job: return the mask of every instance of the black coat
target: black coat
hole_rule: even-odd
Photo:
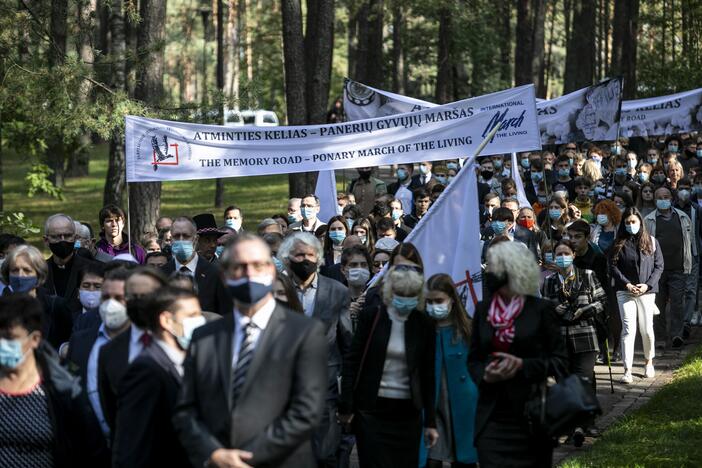
[[[392,323],[385,306],[382,302],[377,289],[368,290],[365,306],[359,315],[358,326],[349,351],[344,357],[342,372],[342,393],[339,403],[339,413],[347,414],[360,410],[372,410],[375,406],[383,372],[387,348],[391,333]],[[436,427],[435,414],[435,367],[434,363],[435,347],[435,326],[433,321],[422,312],[413,311],[405,323],[405,341],[408,371],[410,378],[410,389],[414,406],[419,410],[424,410],[424,427]],[[370,338],[370,343],[362,369],[361,362],[366,344]],[[376,313],[381,315],[371,337],[371,331]],[[354,390],[355,383],[358,378],[358,384]]]
[[[234,448],[251,451],[255,457],[248,464],[258,467],[303,468],[316,466],[311,444],[312,433],[320,421],[324,410],[327,385],[327,348],[323,324],[277,304],[265,329],[259,338],[241,391],[234,407],[230,403],[234,322],[233,313],[228,314],[195,330],[184,364],[184,378],[173,419],[174,426],[193,466],[201,467],[217,448]]]
[[[74,375],[78,375],[81,379],[81,385],[85,391],[87,387],[87,372],[89,357],[98,335],[98,327],[85,329],[73,333],[69,342],[68,352],[66,358],[68,368]]]
[[[610,262],[611,268],[611,274],[614,280],[614,289],[617,291],[627,291],[626,284],[644,284],[648,285],[648,289],[647,293],[657,293],[659,288],[658,284],[664,268],[664,262],[662,253],[657,240],[653,237],[654,247],[654,252],[650,255],[646,255],[639,249],[638,244],[634,242],[633,238],[629,238],[624,244],[616,259],[612,258]]]
[[[71,268],[66,286],[65,294],[61,296],[67,300],[76,300],[78,296],[79,282],[79,274],[86,266],[97,263],[94,261],[78,255],[73,254]],[[48,290],[50,294],[57,295],[57,292],[54,284],[53,271],[51,264],[53,261],[53,256],[48,259],[47,258],[48,272],[44,287]]]
[[[198,297],[202,311],[214,312],[222,315],[233,312],[233,303],[228,291],[222,279],[221,273],[218,267],[205,260],[202,256],[198,256],[197,266],[194,275],[196,281]],[[162,272],[168,276],[174,272],[176,266],[175,259],[172,259],[162,267]]]
[[[88,329],[93,329],[97,330],[102,322],[101,318],[97,310],[91,310],[82,313],[75,317],[73,321],[73,333],[83,330]]]
[[[119,385],[118,404],[113,447],[113,467],[143,468],[160,466],[167,467],[190,467],[188,456],[178,439],[171,420],[182,380],[174,365],[165,352],[157,343],[152,342],[129,366]]]
[[[131,330],[131,326],[118,335],[108,343],[101,347],[98,358],[98,389],[102,408],[105,420],[111,430],[111,435],[114,435],[115,422],[117,409],[117,399],[119,384],[129,365],[129,353]]]
[[[479,388],[479,395],[475,426],[475,436],[478,437],[497,406],[501,406],[500,410],[512,414],[515,419],[523,418],[525,404],[533,393],[535,386],[545,381],[547,375],[559,374],[564,375],[567,368],[567,357],[565,343],[553,305],[550,301],[527,295],[524,305],[524,309],[515,321],[515,336],[508,352],[523,359],[523,367],[513,379],[497,383],[487,383],[483,381],[483,375],[491,354],[494,350],[492,343],[494,330],[487,319],[490,300],[481,301],[476,307],[473,323],[468,364],[472,379]]]
[[[48,405],[54,436],[54,466],[61,467],[109,467],[109,454],[99,424],[77,379],[59,365],[57,354],[50,347],[42,345],[35,352],[38,366],[40,370],[48,398]]]
[[[46,339],[54,348],[58,349],[61,344],[66,342],[70,339],[73,323],[72,312],[68,306],[66,300],[58,296],[52,294],[47,290],[42,287],[37,289],[36,298],[42,303],[44,314],[43,335]]]

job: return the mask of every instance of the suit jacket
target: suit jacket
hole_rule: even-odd
[[[319,270],[319,274],[331,279],[335,280],[339,282],[345,286],[347,286],[347,282],[341,270],[341,263],[335,264],[328,267],[323,265]]]
[[[483,375],[491,354],[494,350],[492,343],[494,331],[487,318],[491,298],[478,303],[473,320],[468,366],[472,378],[479,390],[478,405],[476,414],[475,433],[477,438],[498,405],[502,414],[506,413],[519,420],[523,419],[524,405],[533,393],[535,386],[545,381],[547,375],[564,375],[567,368],[567,357],[565,343],[553,305],[550,301],[531,296],[526,296],[523,310],[515,320],[515,336],[508,352],[523,359],[523,366],[513,379],[496,383],[487,383],[483,381]]]
[[[111,430],[111,433],[114,437],[115,422],[117,410],[117,399],[119,383],[123,376],[126,372],[129,364],[129,351],[131,331],[131,327],[129,327],[101,348],[98,357],[98,389],[102,408],[105,420]]]
[[[87,329],[93,329],[97,330],[102,322],[102,320],[97,310],[90,310],[92,311],[87,311],[76,316],[73,321],[73,327],[72,331],[74,334],[79,331]]]
[[[69,342],[68,353],[66,357],[68,368],[73,374],[80,376],[82,388],[86,391],[87,385],[87,370],[89,357],[98,335],[98,327],[85,329],[73,333]]]
[[[119,385],[118,404],[113,447],[113,467],[145,468],[158,466],[171,467],[191,467],[186,451],[179,442],[171,419],[176,403],[182,379],[175,366],[162,348],[154,341],[130,364]]]
[[[394,196],[397,192],[401,185],[400,181],[395,181],[387,186],[389,194]],[[408,186],[406,187],[412,192],[416,189],[421,187],[420,181],[414,177],[412,177]]]
[[[221,315],[232,312],[233,302],[223,281],[219,269],[210,263],[201,256],[198,256],[197,266],[194,275],[197,285],[199,302],[202,310],[217,313]],[[162,267],[162,271],[167,275],[171,275],[176,269],[175,259],[171,259],[167,264]]]
[[[339,403],[339,413],[346,414],[360,410],[372,410],[375,406],[383,372],[387,348],[390,337],[392,324],[385,305],[381,301],[377,289],[372,289],[367,293],[365,306],[359,315],[358,324],[350,350],[344,357],[342,384],[342,393]],[[414,406],[419,410],[424,410],[424,427],[436,427],[435,414],[434,364],[435,346],[435,326],[432,320],[422,312],[413,311],[405,323],[405,342],[411,395]],[[363,368],[359,365],[368,339],[370,343]],[[372,336],[371,329],[376,314],[381,314]],[[357,378],[359,384],[354,388]]]
[[[253,466],[292,468],[316,466],[310,442],[313,431],[320,420],[325,404],[327,376],[327,345],[322,324],[277,304],[266,328],[259,337],[245,381],[235,407],[230,404],[234,323],[233,313],[228,314],[195,330],[184,364],[184,379],[173,418],[173,423],[194,467],[201,467],[217,448],[234,448],[252,451],[254,459],[246,462]]]
[[[348,331],[342,325],[340,319],[347,311],[350,303],[350,298],[347,287],[337,281],[318,274],[318,282],[313,311],[313,317],[324,324],[328,347],[328,399],[336,399],[338,395],[338,387],[337,378],[340,374],[343,356],[350,348],[352,337]]]
[[[37,288],[36,297],[42,304],[44,315],[44,321],[42,333],[45,338],[54,348],[58,349],[62,343],[66,342],[70,339],[73,322],[72,313],[65,299],[50,293],[50,292],[42,287]]]
[[[422,174],[416,174],[412,176],[412,180],[411,185],[413,189],[422,188],[430,192],[433,187],[438,184],[438,182],[435,177],[433,173],[432,174],[428,181],[424,185],[421,181],[423,176]]]

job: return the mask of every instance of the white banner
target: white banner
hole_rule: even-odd
[[[337,210],[338,208],[336,182],[334,171],[321,171],[319,172],[315,191],[315,195],[318,197],[320,205],[320,210],[317,217],[324,222],[327,223],[330,218],[339,214]]]
[[[324,125],[287,127],[227,127],[166,121],[132,116],[126,116],[126,138],[127,182],[138,182],[184,180],[292,173],[406,163],[422,160],[441,160],[454,157],[458,154],[471,154],[494,126],[500,124],[499,131],[487,146],[484,154],[493,154],[540,149],[533,84],[411,113],[361,121]]]
[[[557,144],[589,140],[616,140],[619,122],[621,98],[621,79],[611,79],[552,100],[537,99],[537,117],[539,124],[542,144]],[[406,112],[414,112],[437,106],[436,104],[396,94],[370,87],[346,78],[344,90],[344,109],[348,120],[377,117]],[[496,154],[488,148],[483,155]]]
[[[619,78],[604,81],[598,84],[576,91],[555,99],[537,101],[538,117],[542,145],[587,141],[608,141],[617,139],[620,117],[622,82]]]
[[[702,131],[702,88],[666,96],[627,101],[622,102],[621,132],[622,136],[631,137],[640,137],[667,135],[697,131]]]

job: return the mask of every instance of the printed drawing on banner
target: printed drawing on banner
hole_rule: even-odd
[[[152,165],[154,171],[157,171],[160,166],[178,166],[181,160],[190,160],[190,145],[185,138],[181,134],[171,127],[167,127],[164,132],[156,128],[152,128],[146,131],[139,139],[136,148],[136,159],[140,162],[147,162]]]
[[[458,282],[453,285],[457,288],[457,292],[461,301],[465,305],[467,305],[469,300],[476,306],[478,299],[476,291],[476,287],[482,287],[482,273],[479,273],[471,275],[470,271],[465,271],[466,277],[464,280]]]

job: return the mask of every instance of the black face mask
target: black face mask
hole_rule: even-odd
[[[51,251],[57,258],[64,259],[73,253],[74,249],[74,242],[64,241],[57,242],[48,244]]]
[[[487,170],[482,170],[481,173],[481,175],[484,180],[488,180],[492,178],[494,173],[493,171]]]
[[[295,275],[302,281],[306,281],[311,275],[317,271],[317,263],[306,259],[299,262],[290,261],[290,268]]]
[[[508,279],[506,276],[502,277],[498,276],[491,272],[486,272],[488,273],[483,274],[483,281],[488,291],[494,293],[502,287],[508,284]]]
[[[360,178],[365,179],[369,179],[371,175],[371,171],[358,171]]]

